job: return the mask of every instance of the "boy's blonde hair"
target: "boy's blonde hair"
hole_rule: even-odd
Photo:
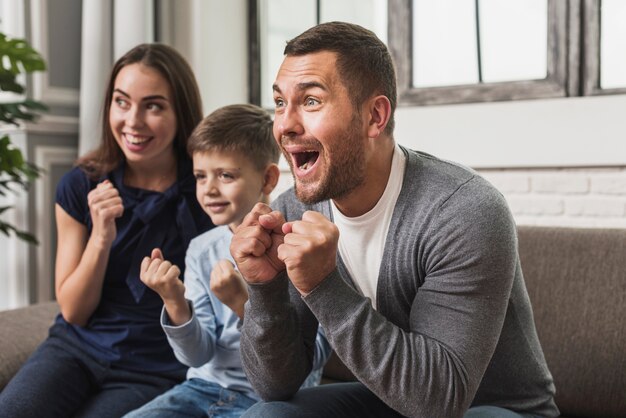
[[[205,117],[193,131],[187,143],[187,150],[190,156],[197,152],[224,151],[237,153],[246,156],[259,170],[265,169],[269,163],[277,163],[280,155],[280,151],[275,141],[272,130],[273,122],[269,113],[260,107],[249,104],[239,104],[221,107]]]

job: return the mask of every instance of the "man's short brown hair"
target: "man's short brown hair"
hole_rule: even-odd
[[[283,54],[290,56],[299,56],[322,51],[330,51],[338,54],[337,69],[340,77],[347,89],[353,104],[357,108],[369,97],[380,94],[386,96],[391,104],[391,115],[385,131],[391,136],[394,128],[394,114],[397,102],[396,77],[392,59],[386,46],[373,32],[355,24],[340,22],[328,22],[312,27],[287,43]]]

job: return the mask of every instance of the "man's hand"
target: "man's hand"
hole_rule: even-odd
[[[163,255],[160,249],[153,249],[150,257],[144,257],[140,267],[140,279],[145,285],[159,294],[163,301],[171,322],[175,325],[180,325],[188,321],[191,317],[190,309],[184,296],[185,290],[185,286],[179,277],[181,272],[179,268],[168,261],[164,260]]]
[[[314,211],[308,211],[303,214],[302,220],[282,224],[282,230],[285,235],[283,244],[278,248],[278,257],[285,264],[289,278],[301,294],[307,294],[320,284],[322,280],[336,268],[336,260],[339,232],[336,226],[322,214]]]
[[[93,225],[92,236],[97,239],[100,245],[107,248],[111,246],[116,236],[116,228],[115,219],[122,216],[124,210],[122,200],[118,191],[109,180],[104,180],[88,193],[87,200]]]
[[[235,269],[233,264],[227,260],[219,260],[215,265],[210,276],[210,288],[217,298],[237,314],[239,318],[243,319],[244,313],[244,305],[248,298],[247,284],[240,274]]]
[[[272,211],[270,207],[262,203],[257,203],[250,213],[246,216],[241,224],[235,231],[230,247],[231,254],[245,280],[249,283],[264,283],[273,280],[279,272],[285,269],[283,262],[278,257],[278,247],[283,243],[284,237],[282,227],[285,222],[283,215],[277,211]]]

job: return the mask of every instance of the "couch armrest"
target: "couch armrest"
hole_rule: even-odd
[[[49,327],[51,326],[59,308],[56,302],[47,302],[0,312],[0,367],[0,392],[8,382],[37,347],[47,336]]]

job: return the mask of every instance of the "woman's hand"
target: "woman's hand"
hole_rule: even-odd
[[[122,200],[117,189],[112,184],[108,179],[98,184],[96,188],[89,192],[87,199],[93,224],[92,239],[95,239],[97,244],[101,245],[106,248],[111,246],[116,236],[116,230],[115,219],[122,216],[124,210]]]

